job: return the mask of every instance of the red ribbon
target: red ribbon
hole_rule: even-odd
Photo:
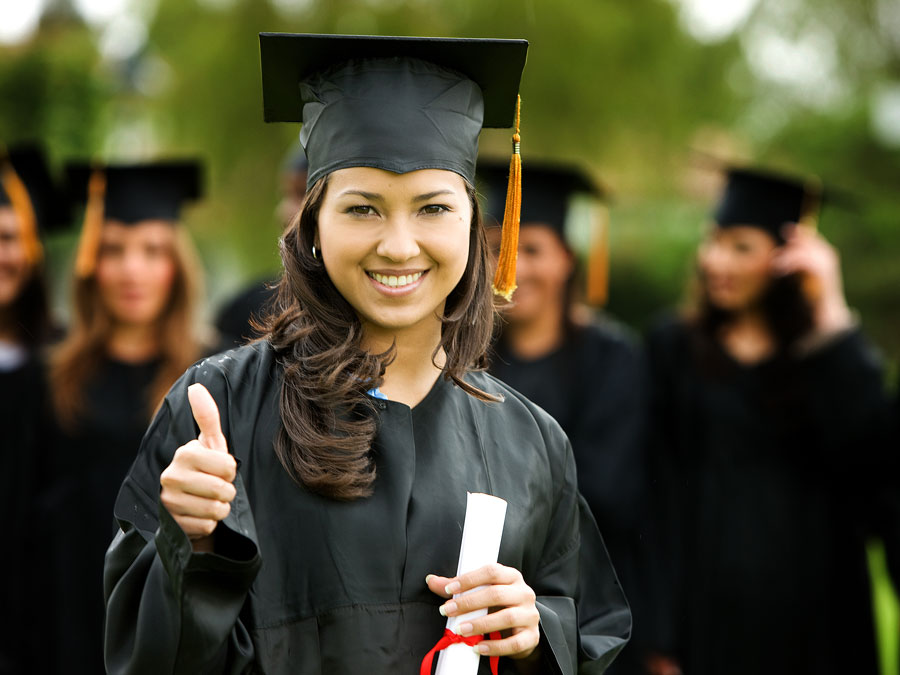
[[[431,675],[433,660],[436,653],[441,651],[453,644],[463,643],[473,647],[485,639],[484,635],[461,636],[446,628],[443,636],[425,656],[422,661],[420,668],[420,675]],[[495,675],[498,675],[498,669],[499,657],[492,655],[489,659],[491,672]],[[495,631],[490,633],[490,639],[495,640],[501,639],[500,633]]]

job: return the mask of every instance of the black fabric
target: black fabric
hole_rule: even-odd
[[[88,197],[88,187],[91,175],[97,169],[104,171],[106,181],[104,204],[104,219],[116,220],[126,224],[135,224],[145,220],[156,220],[177,221],[184,204],[202,197],[202,164],[193,160],[174,160],[132,165],[99,165],[83,162],[72,162],[65,167],[70,198],[77,203],[85,202]]]
[[[43,234],[69,226],[70,212],[69,203],[50,170],[43,150],[39,145],[26,144],[11,147],[4,153],[0,154],[0,171],[7,162],[25,186],[34,212],[39,230]],[[9,197],[0,183],[0,206],[10,206]]]
[[[253,329],[250,324],[251,319],[258,320],[266,316],[273,303],[276,293],[271,280],[257,280],[249,285],[225,303],[219,311],[215,320],[215,326],[219,334],[219,343],[223,351],[245,343],[249,340],[260,337],[260,333]]]
[[[762,171],[743,168],[733,168],[728,171],[726,187],[713,216],[714,220],[720,227],[743,226],[749,225],[759,227],[769,232],[777,241],[783,241],[781,229],[787,224],[800,222],[806,213],[818,209],[821,196],[819,187],[815,183]]]
[[[642,510],[647,498],[647,480],[644,454],[646,425],[646,385],[642,354],[635,341],[619,326],[609,321],[575,329],[559,348],[537,359],[520,359],[502,342],[497,345],[490,372],[548,412],[559,422],[572,444],[578,475],[578,484],[602,533],[612,561],[635,616],[635,634],[611,670],[617,672],[638,672],[637,653],[642,649],[643,615],[651,610],[646,607],[644,572],[640,569],[641,549],[647,514]]]
[[[42,531],[54,533],[46,542],[47,568],[43,572],[47,605],[44,615],[46,639],[55,646],[46,656],[50,659],[44,673],[103,673],[102,649],[104,613],[102,587],[104,556],[116,527],[111,512],[119,486],[135,458],[150,415],[149,389],[158,372],[159,360],[132,365],[107,358],[89,381],[84,392],[84,409],[74,430],[57,429],[47,458],[49,482],[41,496]]]
[[[378,473],[373,496],[343,504],[311,493],[294,483],[276,459],[272,446],[278,423],[281,370],[268,343],[258,342],[199,362],[175,385],[144,439],[140,455],[123,484],[114,510],[122,529],[108,555],[105,579],[108,619],[106,650],[109,673],[265,672],[270,673],[412,673],[442,633],[445,621],[437,611],[442,600],[428,590],[423,579],[429,573],[452,575],[456,570],[467,490],[492,493],[509,501],[499,561],[519,568],[538,596],[544,649],[555,658],[555,672],[574,674],[579,660],[585,662],[580,672],[601,673],[628,637],[631,617],[592,517],[576,489],[574,460],[563,432],[546,414],[488,375],[471,374],[472,384],[507,395],[504,404],[483,404],[442,379],[416,408],[379,400],[379,430],[373,448]],[[240,461],[237,494],[229,516],[219,526],[230,550],[194,555],[180,528],[158,508],[159,476],[178,446],[197,436],[185,391],[192,382],[203,382],[217,402],[229,448]]]
[[[574,194],[587,194],[599,198],[603,196],[603,191],[582,168],[569,165],[542,164],[529,161],[524,164],[522,170],[522,197],[520,221],[523,226],[529,224],[541,224],[551,226],[565,242],[565,223],[570,200]],[[483,203],[485,215],[500,224],[503,220],[509,175],[509,162],[500,163],[480,161],[477,171],[479,189],[484,198]]]
[[[482,126],[511,126],[528,42],[516,40],[436,39],[263,33],[259,35],[265,121],[303,121],[300,140],[309,162],[308,186],[337,169],[352,167],[374,167],[398,173],[430,168],[455,171],[474,184],[478,139]]]
[[[0,372],[0,427],[3,431],[0,447],[0,477],[0,507],[6,518],[0,562],[0,577],[4,580],[0,593],[0,675],[23,675],[34,671],[35,654],[44,646],[34,627],[41,625],[42,609],[35,600],[44,581],[36,573],[39,559],[38,536],[46,531],[36,513],[37,495],[44,480],[42,458],[47,446],[47,397],[44,368],[40,360],[32,356],[20,366],[12,370]]]
[[[750,367],[729,360],[730,368],[706,375],[701,356],[704,349],[716,349],[679,321],[666,320],[649,333],[648,347],[653,386],[653,467],[661,530],[654,546],[660,609],[655,638],[659,650],[676,656],[690,674],[876,674],[877,664],[865,551],[867,492],[886,465],[881,439],[887,410],[881,380],[881,363],[857,331],[844,336],[813,354],[782,365],[770,360]]]

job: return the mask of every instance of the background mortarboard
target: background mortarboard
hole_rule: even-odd
[[[0,153],[0,165],[8,162],[26,189],[35,215],[39,231],[45,234],[65,227],[70,224],[70,211],[69,204],[61,187],[53,177],[41,147],[36,144],[24,144],[11,147],[5,152]],[[0,183],[0,205],[10,205],[9,195]]]
[[[200,198],[202,194],[202,166],[198,160],[173,160],[139,164],[97,165],[86,162],[71,163],[66,166],[67,185],[70,197],[75,203],[88,201],[89,183],[94,171],[101,171],[105,178],[103,214],[105,220],[116,220],[129,224],[152,219],[177,221],[184,203]]]
[[[731,166],[727,171],[727,182],[713,216],[714,221],[721,227],[749,225],[758,227],[768,232],[778,241],[783,241],[781,230],[786,224],[813,221],[822,203],[822,186],[817,178],[800,178],[758,169]]]
[[[586,194],[598,199],[603,198],[606,193],[586,172],[575,165],[526,162],[522,168],[522,202],[520,220],[522,224],[539,223],[551,226],[565,240],[565,223],[572,197],[577,194]],[[502,221],[509,167],[508,163],[489,160],[479,161],[477,172],[479,189],[484,198],[485,214],[498,222]]]
[[[605,304],[608,298],[608,213],[597,203],[608,194],[585,170],[575,165],[558,163],[529,163],[522,166],[522,200],[520,222],[525,226],[536,224],[548,226],[555,231],[566,246],[573,250],[584,249],[581,253],[586,261],[584,288],[586,302],[597,307]],[[484,198],[486,218],[500,222],[502,216],[509,167],[493,160],[483,160],[478,167],[479,187]],[[578,195],[589,196],[593,206],[585,211],[588,220],[583,247],[576,246],[567,226],[574,199]]]

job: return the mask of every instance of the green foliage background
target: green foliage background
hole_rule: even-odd
[[[36,34],[24,44],[0,47],[0,139],[8,143],[30,138],[44,138],[57,162],[72,157],[138,158],[170,154],[199,154],[208,161],[208,199],[187,215],[207,265],[211,307],[246,280],[277,271],[275,205],[279,167],[299,128],[262,123],[257,32],[262,31],[371,33],[405,35],[525,37],[532,42],[523,85],[523,157],[570,159],[587,164],[612,191],[612,255],[610,312],[640,328],[662,309],[678,303],[715,189],[714,183],[697,178],[689,150],[700,147],[790,170],[815,173],[855,194],[856,209],[832,209],[823,216],[822,229],[842,251],[848,297],[877,343],[892,357],[900,353],[900,148],[880,145],[870,130],[870,92],[886,83],[900,84],[900,43],[886,35],[877,12],[878,1],[809,0],[761,1],[739,31],[717,42],[698,42],[682,27],[677,5],[667,0],[592,1],[582,0],[279,0],[133,0],[130,13],[147,26],[146,41],[135,39],[134,52],[124,59],[101,55],[100,47],[116,26],[87,26],[67,1],[51,3]],[[849,87],[845,102],[826,111],[809,103],[801,92],[753,74],[742,41],[777,19],[781,31],[816,29],[828,33],[837,46],[840,74]],[[74,236],[55,240],[51,249],[63,309],[66,266]],[[503,156],[508,149],[508,131],[488,131],[483,135],[482,152]]]

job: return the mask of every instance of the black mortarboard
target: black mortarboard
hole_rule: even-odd
[[[575,194],[586,194],[600,199],[605,193],[584,170],[574,166],[559,164],[538,164],[529,162],[522,165],[522,200],[520,220],[521,224],[538,223],[550,226],[565,240],[564,226],[571,199]],[[509,169],[508,162],[481,161],[477,170],[479,189],[484,197],[486,214],[498,222],[502,221]]]
[[[718,226],[723,227],[746,225],[755,226],[767,231],[778,241],[783,241],[782,230],[785,224],[802,222],[818,211],[822,198],[822,184],[815,178],[803,179],[750,168],[728,168],[727,173],[727,183],[713,217]]]
[[[85,162],[67,164],[66,171],[69,192],[74,202],[86,202],[88,198],[90,178],[97,171],[105,178],[103,213],[105,220],[115,220],[130,224],[146,220],[158,220],[177,221],[182,207],[187,202],[198,199],[202,193],[201,163],[191,160],[176,160],[140,164],[100,165]]]
[[[129,225],[148,220],[178,221],[181,209],[186,202],[198,199],[202,194],[201,163],[194,160],[172,160],[138,164],[105,165],[86,163],[70,163],[66,167],[68,189],[73,201],[86,203],[84,222],[76,255],[75,274],[82,278],[91,275],[95,269],[103,221],[114,220]]]
[[[515,127],[509,206],[504,223],[504,243],[494,283],[494,292],[507,297],[513,292],[520,189],[518,180],[519,154],[519,120],[518,91],[528,46],[527,40],[511,40],[260,33],[260,45],[264,116],[267,122],[303,122],[300,139],[309,163],[308,186],[339,168],[372,167],[400,173],[424,169],[452,170],[474,184],[479,133],[483,127]]]
[[[35,144],[10,147],[6,152],[0,152],[0,165],[6,166],[12,169],[25,189],[39,229],[44,233],[58,229],[69,224],[70,212],[67,201],[59,186],[52,176],[42,148]],[[15,187],[7,185],[7,181],[0,181],[0,205],[16,205],[12,203],[10,192],[14,191]]]
[[[354,166],[371,166],[401,173],[428,168],[449,169],[474,182],[478,136],[482,127],[510,127],[514,122],[517,94],[528,46],[525,40],[505,40],[261,33],[260,42],[265,121],[304,122],[300,139],[309,161],[309,185],[336,169]]]

